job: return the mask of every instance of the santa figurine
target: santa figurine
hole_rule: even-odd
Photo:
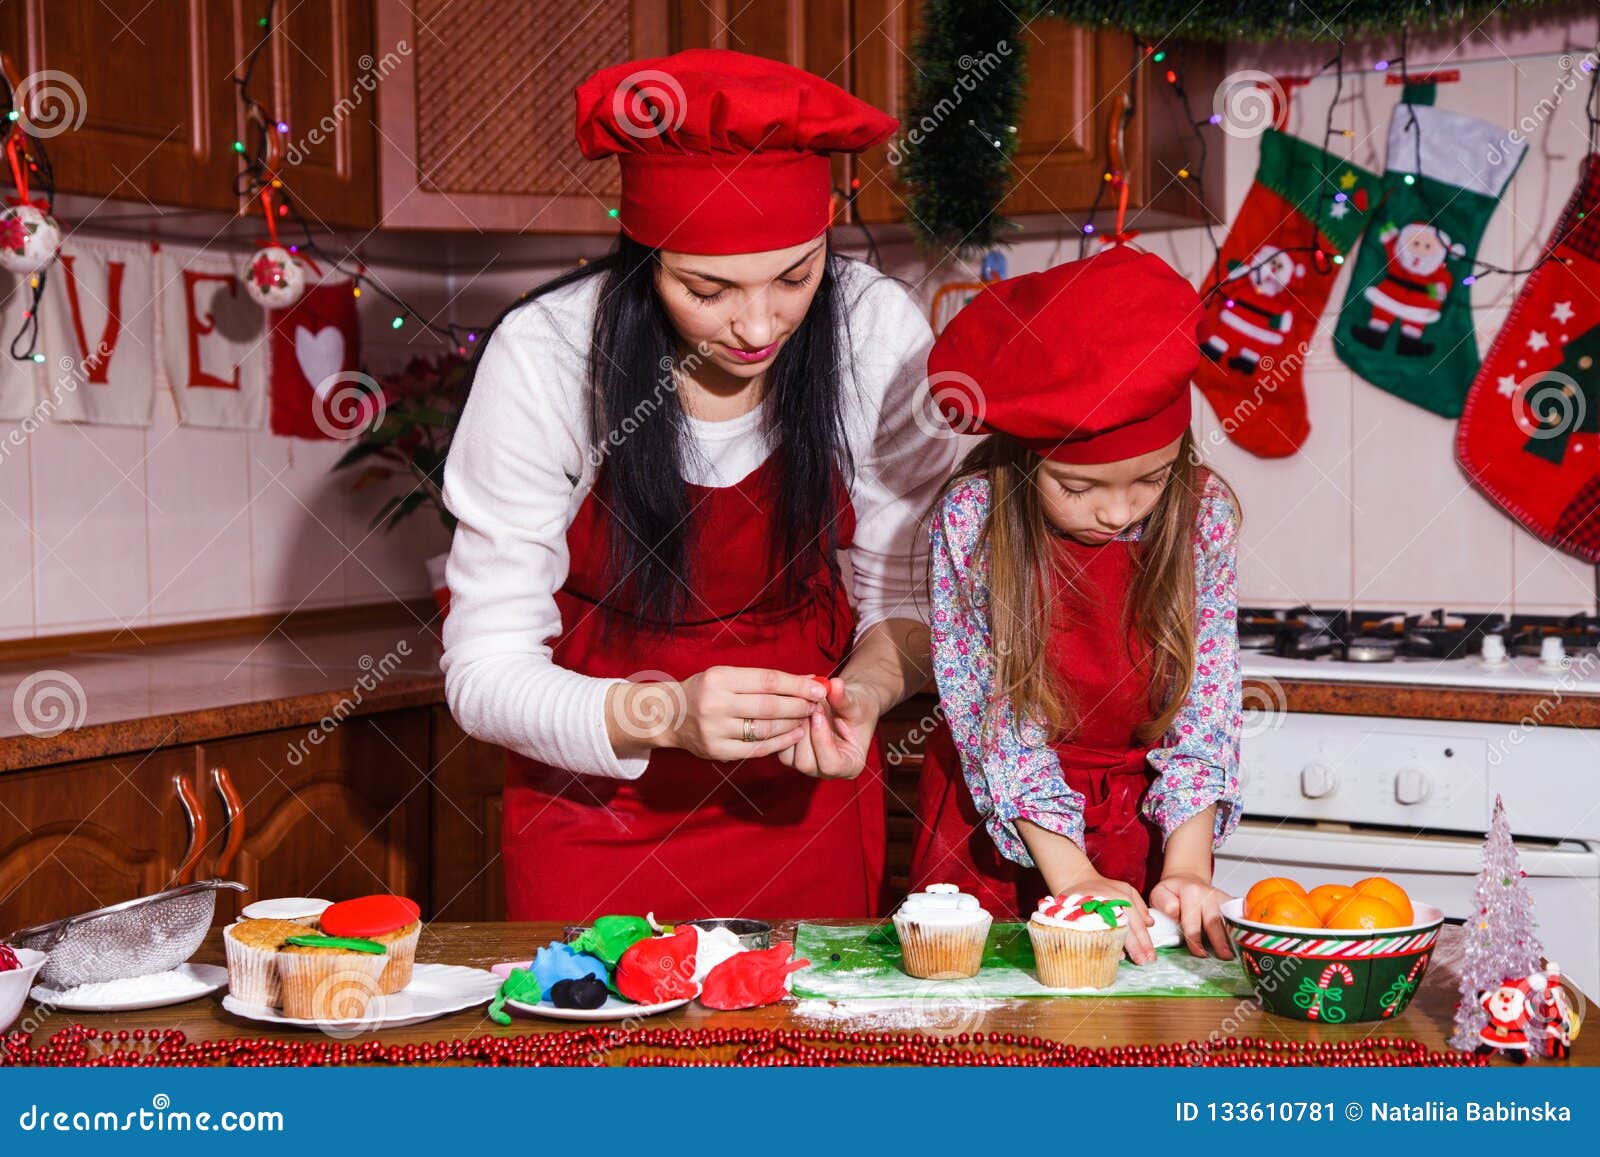
[[[1305,278],[1305,266],[1277,247],[1265,244],[1244,265],[1234,263],[1230,269],[1230,280],[1223,283],[1224,305],[1218,316],[1218,325],[1232,333],[1215,331],[1205,335],[1201,351],[1213,360],[1248,375],[1254,373],[1263,354],[1281,346],[1295,319],[1285,298],[1295,280]]]
[[[1354,325],[1351,336],[1374,349],[1382,349],[1392,326],[1397,320],[1401,329],[1395,352],[1402,356],[1424,356],[1433,353],[1434,345],[1421,339],[1425,328],[1438,321],[1453,281],[1445,259],[1464,256],[1465,249],[1437,227],[1416,221],[1397,228],[1391,221],[1377,235],[1388,257],[1383,279],[1363,292],[1372,309],[1372,317],[1366,326]]]
[[[1529,1034],[1531,1026],[1535,1028],[1531,978],[1506,979],[1498,986],[1481,994],[1479,1000],[1488,1017],[1488,1022],[1480,1031],[1480,1043],[1476,1051],[1481,1054],[1499,1050],[1512,1062],[1520,1064],[1526,1060],[1530,1049]]]
[[[1532,995],[1536,1013],[1541,1023],[1537,1051],[1546,1058],[1565,1059],[1570,1056],[1571,1045],[1578,1032],[1578,1017],[1561,982],[1559,964],[1550,961],[1543,972],[1533,976]]]

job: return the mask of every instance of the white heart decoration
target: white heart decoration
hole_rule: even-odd
[[[332,378],[344,368],[345,342],[342,332],[335,326],[325,327],[314,334],[298,325],[295,332],[296,358],[302,373],[319,398]]]

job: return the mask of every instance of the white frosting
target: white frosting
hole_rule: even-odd
[[[1039,902],[1038,909],[1032,914],[1032,920],[1042,925],[1065,928],[1081,931],[1109,931],[1110,927],[1098,912],[1074,917],[1046,914],[1046,909],[1055,909],[1058,905],[1063,912],[1073,912],[1081,902],[1088,899],[1105,900],[1117,898],[1074,893],[1057,897],[1046,897]],[[1117,907],[1114,912],[1118,927],[1127,927],[1129,907]]]
[[[720,963],[746,950],[736,935],[725,927],[704,928],[695,927],[698,934],[693,981],[698,984],[702,982],[710,971]]]
[[[1148,930],[1154,948],[1172,947],[1178,945],[1182,938],[1180,926],[1175,919],[1152,907],[1149,911],[1155,922]]]
[[[920,923],[954,925],[975,924],[989,919],[989,915],[981,906],[975,896],[963,893],[954,884],[931,884],[924,892],[908,894],[896,914],[896,919],[904,919]]]
[[[300,920],[317,919],[331,905],[331,901],[313,898],[294,897],[258,901],[248,905],[241,911],[241,916],[246,919]]]

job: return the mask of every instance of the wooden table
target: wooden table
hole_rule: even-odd
[[[1446,925],[1430,968],[1407,1011],[1393,1021],[1333,1025],[1290,1020],[1263,1013],[1253,997],[1212,999],[1079,997],[1020,999],[984,1006],[962,1017],[959,1024],[895,1025],[905,1032],[1017,1032],[1089,1047],[1216,1040],[1230,1035],[1289,1040],[1357,1040],[1376,1035],[1418,1040],[1431,1049],[1446,1049],[1456,999],[1454,961],[1459,955],[1459,929]],[[43,1017],[33,1036],[41,1044],[53,1031],[76,1021],[101,1030],[180,1028],[191,1041],[238,1037],[316,1040],[313,1030],[280,1031],[223,1011],[219,996],[150,1011],[95,1015],[60,1011]],[[529,959],[537,948],[562,935],[562,925],[548,923],[434,923],[424,929],[417,960],[482,967],[509,960]],[[810,1017],[792,1003],[741,1012],[713,1012],[694,1004],[649,1019],[648,1026],[687,1028],[729,1027],[875,1029],[890,1027],[875,1018]],[[517,1015],[509,1028],[492,1023],[481,1007],[417,1025],[380,1032],[377,1039],[387,1043],[425,1042],[489,1034],[514,1035],[572,1029],[574,1024]],[[1593,1026],[1576,1041],[1570,1064],[1600,1064],[1600,1027]],[[212,932],[194,959],[200,963],[223,963],[220,932]],[[792,938],[792,925],[779,925],[779,939]],[[38,1019],[31,1004],[22,1017]]]

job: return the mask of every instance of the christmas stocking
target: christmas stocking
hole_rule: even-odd
[[[1358,237],[1379,182],[1376,176],[1300,139],[1270,128],[1262,135],[1259,169],[1214,267],[1201,288],[1206,297],[1200,336],[1205,359],[1194,377],[1232,441],[1259,457],[1281,457],[1295,453],[1309,433],[1302,377],[1303,359],[1327,304],[1338,270],[1331,257],[1348,251]],[[1326,257],[1314,258],[1319,245]]]
[[[1410,85],[1390,121],[1383,200],[1371,215],[1336,329],[1335,350],[1342,361],[1368,382],[1447,418],[1457,416],[1479,364],[1467,282],[1487,223],[1527,149],[1525,143],[1512,141],[1504,131],[1481,119],[1432,107],[1433,85]]]
[[[1489,497],[1541,539],[1591,562],[1600,562],[1600,404],[1600,298],[1600,154],[1592,154],[1581,164],[1579,182],[1548,243],[1545,260],[1529,275],[1468,394],[1457,437],[1457,458],[1466,472]]]

